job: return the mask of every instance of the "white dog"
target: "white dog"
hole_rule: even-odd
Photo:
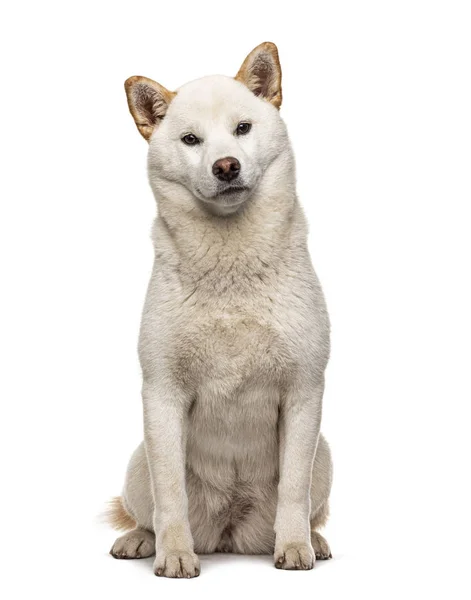
[[[329,354],[329,323],[324,298],[308,254],[306,221],[296,195],[293,155],[285,125],[278,112],[282,99],[280,67],[276,45],[264,42],[248,55],[236,77],[212,76],[193,81],[173,93],[145,77],[131,77],[125,84],[130,110],[141,134],[149,142],[148,171],[159,210],[154,229],[155,262],[143,314],[139,348],[143,377],[144,439],[131,458],[122,495],[113,502],[109,519],[115,527],[132,530],[116,540],[110,553],[117,558],[140,558],[155,555],[154,574],[170,577],[196,577],[200,571],[197,553],[230,552],[249,554],[274,553],[275,566],[282,569],[311,569],[316,559],[331,558],[329,545],[317,531],[327,520],[333,466],[328,446],[320,431],[325,370]]]

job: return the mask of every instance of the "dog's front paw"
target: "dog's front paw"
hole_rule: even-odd
[[[314,552],[310,544],[300,543],[288,543],[275,550],[274,561],[275,559],[275,567],[279,569],[292,570],[309,570],[313,568],[316,560]]]
[[[154,562],[154,566],[153,568],[155,575],[163,577],[176,578],[191,578],[199,576],[200,572],[200,565],[198,557],[194,552],[188,551],[176,551],[166,554],[158,555]]]

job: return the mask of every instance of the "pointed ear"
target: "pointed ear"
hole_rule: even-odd
[[[280,108],[282,100],[281,73],[281,68],[276,45],[270,42],[264,42],[255,48],[246,58],[235,78],[243,83],[257,96],[263,97],[277,108]]]
[[[165,116],[168,106],[176,94],[168,90],[153,80],[139,76],[134,76],[126,80],[125,87],[129,108],[138,129],[143,136],[148,142],[154,130]]]

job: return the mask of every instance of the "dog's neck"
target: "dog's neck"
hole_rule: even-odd
[[[291,164],[284,160],[281,165],[272,164],[272,172],[267,172],[254,195],[236,212],[228,216],[214,215],[187,192],[174,184],[166,184],[155,191],[158,207],[158,213],[154,242],[157,258],[172,249],[173,263],[178,265],[179,275],[190,283],[206,283],[215,290],[224,289],[236,280],[259,280],[269,271],[275,270],[280,260],[286,261],[291,253],[292,237],[296,238],[297,243],[307,238],[305,220],[296,197],[294,171]],[[296,228],[297,236],[291,235]]]

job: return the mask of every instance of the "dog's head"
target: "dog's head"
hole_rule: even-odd
[[[130,111],[142,136],[149,142],[149,170],[151,179],[181,185],[213,211],[224,214],[233,212],[253,194],[262,179],[267,168],[287,145],[286,129],[278,111],[282,98],[280,65],[276,45],[266,42],[254,49],[247,57],[235,78],[220,76],[205,77],[186,84],[173,93],[152,80],[138,76],[129,78],[125,84]]]

